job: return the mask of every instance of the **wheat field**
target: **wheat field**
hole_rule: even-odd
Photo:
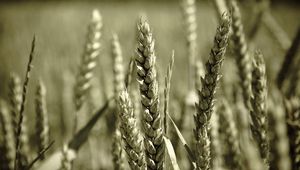
[[[299,44],[300,40],[299,4],[274,3],[267,0],[256,1],[220,0],[207,1],[179,0],[168,2],[147,2],[143,1],[113,2],[82,2],[78,1],[46,2],[0,2],[0,58],[2,62],[0,69],[0,170],[21,170],[29,169],[46,170],[113,169],[117,170],[130,169],[153,169],[244,170],[298,170],[300,166],[300,64]]]

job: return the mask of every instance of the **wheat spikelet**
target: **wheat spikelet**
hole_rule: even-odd
[[[195,66],[196,64],[195,69],[195,87],[196,89],[200,89],[202,88],[201,81],[201,77],[203,77],[205,73],[204,67],[202,62],[199,60],[197,60]]]
[[[142,17],[138,25],[138,46],[136,52],[137,80],[139,85],[141,98],[143,119],[142,120],[142,124],[145,134],[144,138],[144,142],[146,153],[146,160],[148,169],[163,169],[164,155],[163,131],[162,129],[161,115],[159,109],[159,103],[158,86],[156,74],[155,62],[156,58],[154,50],[154,40],[148,22],[142,20]]]
[[[165,78],[165,82],[164,97],[164,133],[167,134],[168,127],[167,122],[167,114],[169,114],[169,97],[171,81],[172,74],[172,70],[174,63],[174,52],[173,50],[172,54],[167,70],[167,74]]]
[[[120,120],[120,128],[122,135],[123,140],[125,144],[125,151],[127,152],[129,165],[130,165],[131,169],[135,170],[142,169],[146,169],[145,159],[143,151],[143,140],[139,130],[137,127],[136,119],[134,115],[132,103],[131,103],[128,92],[127,91],[123,91],[119,96],[118,103],[118,108]]]
[[[291,163],[289,157],[289,143],[287,135],[287,128],[285,123],[285,119],[282,108],[281,109],[280,104],[273,104],[272,110],[269,114],[270,139],[270,153],[271,151],[270,160],[270,169],[275,170],[290,170],[291,168]]]
[[[197,31],[196,13],[196,9],[195,0],[182,0],[182,10],[184,23],[185,29],[186,39],[188,54],[187,52],[188,60],[188,67],[189,71],[188,75],[189,81],[188,80],[189,84],[188,83],[189,90],[193,90],[193,87],[192,89],[194,82],[193,78],[194,72],[194,64],[196,56],[197,48],[197,34],[196,29]]]
[[[122,53],[118,38],[119,37],[115,34],[113,35],[112,44],[112,48],[113,68],[114,81],[113,83],[114,89],[114,93],[115,101],[119,100],[118,99],[118,96],[122,90],[123,90],[125,85],[124,83],[124,79],[123,60]],[[120,125],[118,113],[117,109],[116,108],[114,109],[115,113],[115,120],[116,118],[115,129],[116,127],[114,134],[112,148],[113,160],[115,169],[125,169],[124,164],[124,155],[122,146],[121,142],[122,140],[121,133],[119,128]]]
[[[210,169],[210,161],[211,157],[210,152],[210,141],[208,135],[208,128],[210,120],[214,105],[214,101],[216,90],[217,83],[220,77],[220,73],[219,73],[228,42],[228,35],[230,27],[231,21],[229,16],[225,13],[224,13],[219,27],[218,28],[215,36],[213,48],[211,50],[210,57],[206,64],[205,73],[204,78],[201,78],[202,84],[202,88],[198,94],[199,98],[199,102],[196,106],[197,113],[194,117],[196,128],[194,129],[194,133],[196,141],[197,157],[198,157],[197,164],[198,169],[205,170]]]
[[[246,40],[245,41],[245,36],[241,19],[241,14],[238,6],[236,0],[231,0],[232,12],[232,31],[233,29],[232,39],[234,43],[234,48],[236,56],[237,68],[238,66],[240,80],[240,84],[243,90],[242,92],[244,100],[244,103],[247,108],[250,109],[251,86],[251,62]]]
[[[232,111],[230,109],[229,105],[226,100],[223,100],[220,107],[218,108],[219,120],[220,129],[223,139],[223,144],[225,144],[225,153],[223,153],[225,157],[225,162],[226,162],[229,169],[240,169],[242,168],[241,161],[241,155],[239,147],[238,139],[238,135],[237,128],[235,124]]]
[[[16,151],[14,165],[14,170],[16,170],[21,169],[26,167],[28,162],[26,157],[28,152],[28,141],[26,133],[26,129],[24,124],[25,120],[24,110],[25,110],[26,97],[28,85],[29,84],[30,74],[32,67],[32,63],[34,55],[35,43],[35,38],[34,36],[32,43],[29,59],[27,66],[26,74],[22,92],[22,102],[21,102],[17,125],[15,145],[16,145]]]
[[[93,77],[93,71],[97,64],[96,61],[98,56],[99,56],[101,44],[100,45],[100,40],[102,33],[101,34],[102,26],[102,18],[98,10],[94,10],[92,16],[92,18],[89,24],[87,33],[86,37],[86,41],[84,51],[81,59],[81,63],[79,68],[79,72],[77,76],[76,83],[74,90],[74,95],[75,93],[74,99],[75,107],[76,111],[80,110],[84,102],[84,100],[88,91],[91,87],[91,82],[90,82]]]
[[[251,99],[251,104],[252,110],[250,114],[252,120],[251,129],[253,136],[259,147],[260,154],[266,166],[268,167],[269,161],[268,163],[269,151],[269,141],[267,131],[268,133],[266,104],[267,90],[266,84],[265,67],[265,66],[262,54],[258,50],[255,54],[254,58],[252,74],[252,88],[253,96]]]
[[[14,145],[14,133],[10,119],[9,115],[5,107],[5,105],[4,101],[1,100],[0,103],[0,153],[1,151],[0,158],[0,169],[3,169],[12,170],[14,165],[14,154],[15,150]]]
[[[45,86],[41,80],[40,80],[36,90],[35,108],[36,110],[36,135],[38,148],[38,152],[36,153],[40,153],[44,148],[46,148],[49,143],[49,131],[48,116],[46,104],[46,90]],[[43,159],[46,157],[43,155],[41,155],[41,159]]]

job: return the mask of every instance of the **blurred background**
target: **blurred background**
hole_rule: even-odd
[[[111,39],[113,33],[117,33],[123,50],[124,66],[126,68],[131,57],[135,54],[136,40],[136,23],[141,13],[146,15],[152,28],[156,44],[156,51],[160,82],[162,83],[166,70],[166,65],[173,49],[175,50],[175,64],[172,81],[172,90],[179,94],[185,92],[187,77],[187,70],[186,45],[179,0],[134,1],[130,0],[119,1],[115,0],[104,0],[98,1],[94,0],[76,1],[68,0],[62,1],[42,0],[31,1],[25,0],[5,1],[1,0],[0,5],[0,96],[7,100],[8,83],[9,75],[14,72],[23,78],[25,71],[32,39],[36,35],[36,56],[33,63],[34,67],[31,77],[27,110],[29,119],[34,117],[33,111],[34,91],[38,79],[42,79],[46,85],[48,93],[47,97],[50,127],[58,131],[50,131],[58,146],[68,138],[68,132],[71,127],[72,117],[65,113],[72,113],[72,91],[78,66],[84,47],[87,26],[91,18],[93,9],[99,9],[102,15],[104,27],[103,29],[102,48],[96,69],[96,78],[93,84],[101,89],[94,94],[102,94],[104,88],[111,96],[112,90],[112,78]],[[197,0],[197,8],[198,58],[206,59],[209,55],[218,21],[216,9],[210,0]],[[299,0],[272,0],[270,8],[272,15],[291,40],[294,36],[300,24],[300,5]],[[285,53],[266,28],[261,26],[253,41],[253,50],[258,48],[265,54],[269,79],[274,79]],[[254,0],[241,0],[241,6],[245,31],[252,24],[254,7],[253,6]],[[95,104],[100,107],[104,102],[99,99]],[[110,79],[103,81],[103,74]],[[33,129],[34,125],[29,123],[29,129]],[[103,152],[108,153],[110,148]]]

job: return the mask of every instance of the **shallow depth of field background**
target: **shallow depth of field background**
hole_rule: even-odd
[[[112,95],[112,80],[111,43],[112,33],[117,33],[123,49],[124,65],[127,69],[129,58],[135,54],[136,37],[136,22],[141,14],[146,14],[153,31],[156,44],[157,63],[159,72],[160,86],[163,87],[163,81],[166,71],[166,66],[173,49],[175,50],[175,63],[171,87],[171,95],[183,95],[187,90],[187,64],[186,47],[179,1],[161,2],[134,1],[118,2],[84,2],[60,2],[22,2],[18,3],[0,2],[0,97],[7,98],[8,87],[7,83],[10,71],[16,73],[23,78],[30,49],[31,41],[34,34],[37,38],[36,45],[36,56],[34,60],[34,67],[31,77],[30,87],[26,113],[29,117],[27,121],[30,131],[33,136],[34,121],[33,96],[37,81],[40,77],[45,83],[47,88],[47,100],[51,131],[51,138],[56,141],[54,148],[59,149],[60,145],[69,138],[73,118],[72,91],[77,68],[83,49],[87,27],[93,9],[99,9],[103,17],[104,25],[102,43],[102,49],[96,70],[96,79],[92,81],[95,88],[95,105],[99,107],[104,103],[101,98],[104,84],[108,94]],[[218,22],[213,4],[203,0],[197,3],[198,45],[198,57],[204,61],[208,56]],[[265,28],[261,27],[252,46],[261,50],[265,56],[266,60],[268,80],[272,80],[277,72],[285,53]],[[272,13],[278,22],[292,39],[300,23],[300,4],[277,3],[271,7]],[[102,139],[97,148],[101,150],[97,164],[105,169],[110,166],[110,140]],[[242,6],[243,18],[246,32],[248,25],[252,22],[250,5]],[[105,138],[104,127],[106,123],[102,120],[98,122],[99,127],[92,132],[100,138]],[[231,65],[226,63],[225,58],[223,77],[231,80],[231,74],[227,75],[225,73],[233,69]],[[80,161],[76,169],[87,168],[90,163],[85,161]],[[105,82],[101,78],[100,70],[105,74]],[[82,160],[85,154],[80,153],[78,159]],[[226,57],[230,56],[230,51]],[[105,155],[105,159],[100,157]]]

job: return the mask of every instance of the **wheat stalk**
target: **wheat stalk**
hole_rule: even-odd
[[[222,135],[222,143],[225,144],[225,153],[223,153],[225,157],[225,162],[226,162],[229,169],[240,169],[242,168],[241,161],[241,155],[239,147],[238,137],[238,133],[237,128],[234,121],[233,114],[226,100],[223,100],[220,107],[218,109],[217,113],[219,114],[219,118],[220,132]]]
[[[232,35],[232,39],[234,43],[234,48],[236,56],[236,60],[239,73],[240,80],[240,84],[242,88],[242,92],[245,106],[249,109],[251,108],[250,104],[251,90],[251,64],[250,55],[248,51],[247,43],[245,37],[241,16],[240,10],[237,4],[236,0],[230,0],[232,8],[232,29],[233,33]]]
[[[144,160],[145,156],[143,150],[143,140],[139,130],[137,127],[137,124],[135,116],[134,117],[133,107],[127,91],[123,91],[119,96],[118,103],[118,109],[120,121],[120,128],[122,135],[123,140],[125,144],[125,150],[128,156],[128,162],[131,168],[131,169],[135,170],[142,169],[146,169],[145,158]]]
[[[148,22],[142,20],[142,17],[138,24],[138,46],[136,51],[137,55],[136,56],[137,80],[139,85],[141,98],[143,119],[142,120],[142,124],[145,134],[144,138],[144,142],[146,153],[146,160],[148,169],[162,169],[164,161],[164,153],[163,132],[161,123],[161,115],[159,109],[159,103],[158,86],[156,74],[155,62],[156,58],[154,50],[154,40]]]
[[[26,152],[27,148],[26,149],[27,146],[26,141],[29,140],[25,137],[27,137],[24,131],[25,131],[24,120],[25,115],[24,114],[26,99],[27,90],[29,82],[31,69],[33,68],[32,63],[34,55],[35,43],[35,38],[34,36],[32,43],[29,59],[27,66],[26,74],[25,79],[23,86],[22,95],[22,101],[20,106],[19,117],[17,125],[16,142],[16,151],[14,165],[14,170],[22,169],[22,168],[26,167],[28,162],[27,163],[26,153],[23,155],[24,151]]]
[[[228,42],[228,36],[231,22],[230,15],[229,17],[226,12],[222,15],[222,19],[220,25],[217,30],[214,41],[214,44],[210,54],[210,57],[206,64],[205,73],[204,78],[201,78],[202,84],[202,89],[198,92],[199,101],[196,105],[197,114],[194,117],[196,128],[195,126],[194,133],[196,141],[196,150],[198,159],[197,164],[198,169],[205,170],[210,169],[210,161],[211,157],[210,148],[210,141],[208,135],[208,128],[211,116],[213,111],[216,89],[217,84],[220,77],[220,73],[219,73],[222,63]]]
[[[14,165],[14,154],[15,150],[14,145],[14,133],[10,119],[9,115],[5,107],[5,105],[4,101],[1,100],[0,103],[0,153],[1,151],[0,158],[0,169],[3,169],[12,170]]]
[[[165,82],[164,97],[164,133],[167,134],[168,128],[167,118],[167,114],[169,114],[169,98],[171,97],[169,97],[171,81],[172,74],[172,70],[174,63],[174,52],[173,50],[172,54],[167,70],[167,74],[165,78]]]
[[[188,83],[189,90],[192,90],[194,79],[193,81],[194,69],[194,64],[196,56],[197,48],[197,33],[196,10],[195,0],[182,0],[182,5],[181,5],[184,23],[185,29],[187,47],[188,65],[189,72],[188,73],[188,79],[189,85]]]
[[[35,124],[36,130],[36,135],[38,148],[38,152],[36,153],[40,153],[44,148],[46,148],[49,143],[49,131],[48,116],[46,102],[46,88],[43,82],[40,80],[36,90],[35,108],[36,110],[36,126]],[[45,155],[41,155],[41,159],[45,159]]]
[[[262,54],[261,52],[257,51],[254,56],[253,68],[252,73],[252,88],[253,96],[251,99],[251,104],[252,110],[250,111],[250,115],[252,120],[251,129],[253,136],[257,143],[259,147],[260,154],[266,166],[268,167],[269,161],[268,162],[269,156],[269,141],[267,131],[268,133],[266,104],[267,90],[266,84],[265,67],[265,66]]]

